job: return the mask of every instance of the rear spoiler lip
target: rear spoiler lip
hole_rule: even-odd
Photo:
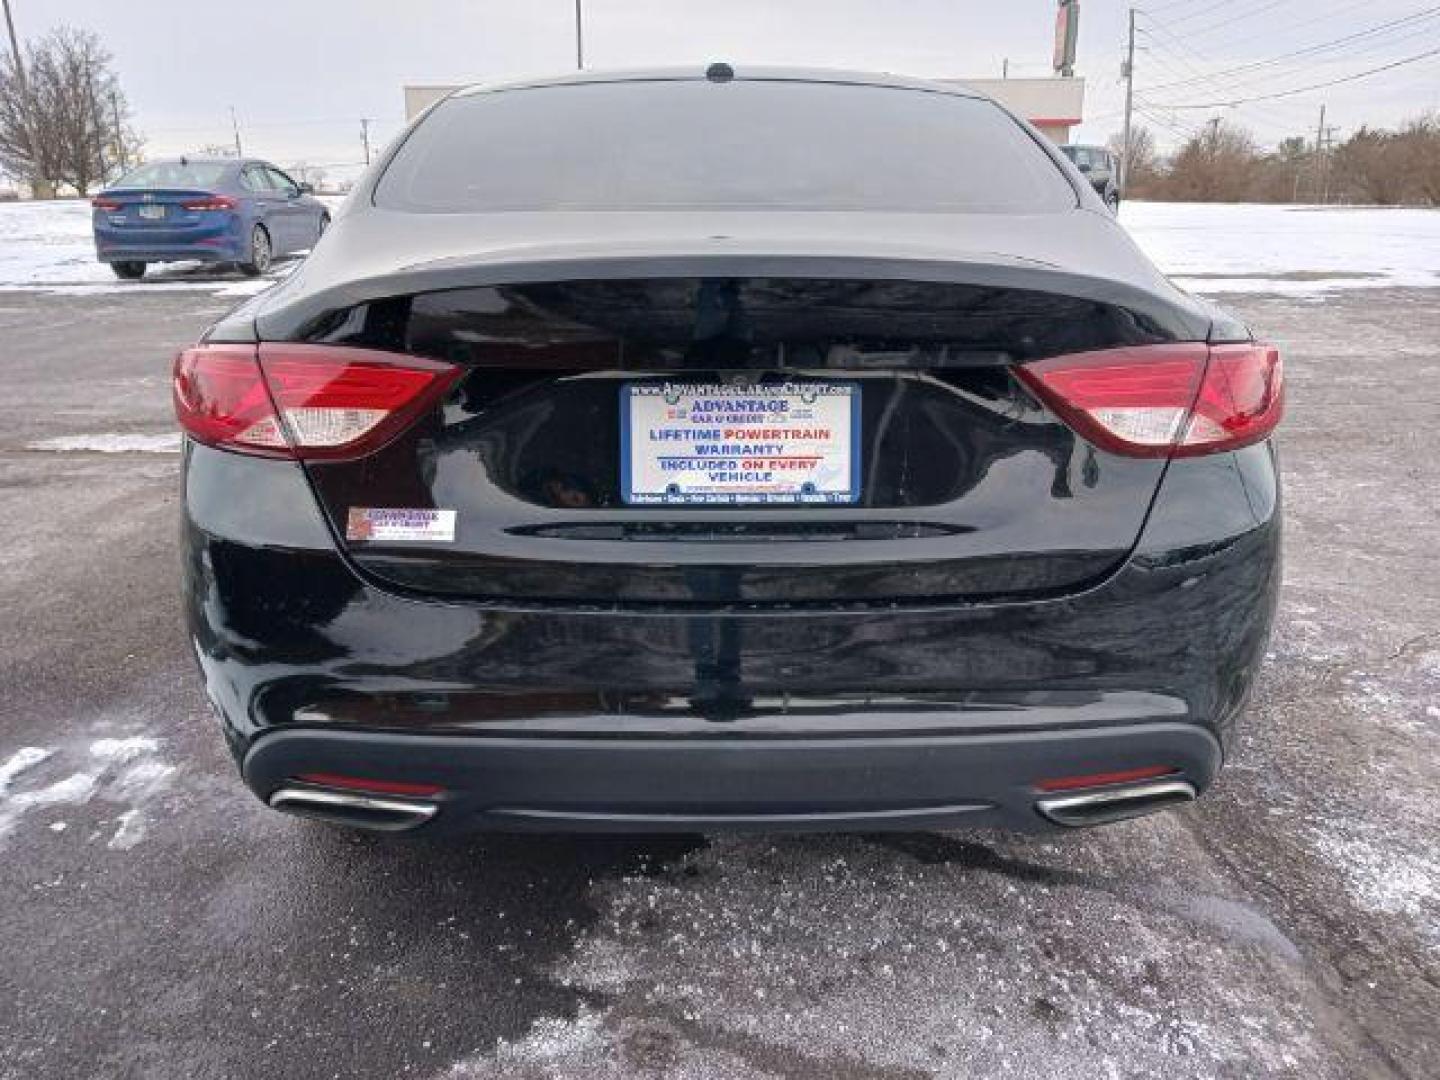
[[[1168,294],[1130,282],[1080,273],[1021,256],[983,252],[964,257],[901,256],[891,253],[820,253],[654,250],[614,253],[614,247],[572,250],[564,254],[537,251],[531,258],[455,257],[398,268],[392,271],[308,292],[304,265],[278,286],[235,311],[212,331],[210,340],[303,340],[316,321],[329,313],[387,297],[493,285],[656,277],[791,277],[930,281],[1051,292],[1120,308],[1148,318],[1158,332],[1174,340],[1206,341],[1213,321],[1209,313],[1186,294],[1172,288]],[[250,334],[238,324],[254,318]]]

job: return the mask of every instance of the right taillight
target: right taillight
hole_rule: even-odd
[[[1257,343],[1208,346],[1199,342],[1114,349],[1056,357],[1030,363],[1015,369],[1024,384],[1086,440],[1117,454],[1143,457],[1194,456],[1238,448],[1263,440],[1277,427],[1283,412],[1282,366],[1277,348]]]
[[[202,345],[180,353],[174,368],[174,404],[181,428],[196,441],[223,449],[264,456],[310,459],[353,459],[380,448],[438,400],[462,373],[458,367],[427,359],[352,348],[309,345]]]
[[[219,194],[212,194],[204,197],[181,202],[182,208],[189,211],[235,210],[239,204],[235,198]]]

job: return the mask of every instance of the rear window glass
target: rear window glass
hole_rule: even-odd
[[[115,186],[125,188],[164,188],[171,187],[208,188],[218,183],[229,166],[224,163],[204,163],[154,162],[142,166],[125,175]]]
[[[413,211],[456,212],[551,210],[733,209],[943,211],[1044,211],[1074,208],[1076,197],[1058,168],[1019,124],[988,100],[941,93],[858,85],[743,80],[719,84],[706,81],[644,81],[533,88],[458,96],[442,103],[411,133],[379,182],[373,201],[379,206]]]

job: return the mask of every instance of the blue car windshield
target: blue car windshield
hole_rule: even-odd
[[[152,162],[139,167],[126,175],[114,186],[120,188],[209,188],[219,183],[229,165],[225,163],[191,162]]]

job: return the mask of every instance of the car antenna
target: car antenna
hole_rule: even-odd
[[[727,82],[734,78],[734,69],[730,64],[723,62],[716,62],[709,65],[706,70],[705,75],[708,80],[714,82]]]
[[[188,166],[188,161],[186,156],[182,154],[179,159],[181,166]]]

